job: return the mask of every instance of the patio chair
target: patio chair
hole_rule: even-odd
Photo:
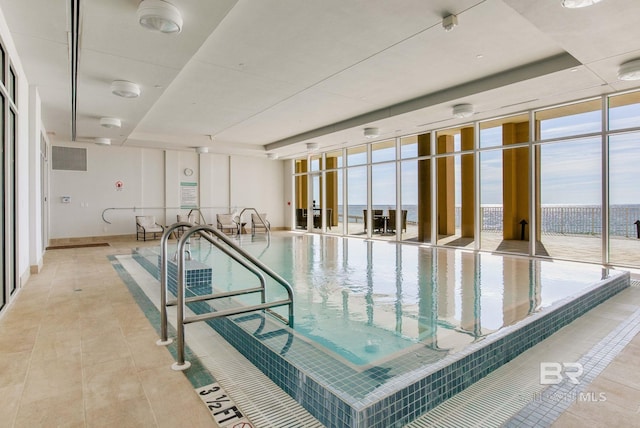
[[[373,232],[377,231],[381,233],[384,229],[384,224],[383,209],[372,209],[373,218],[372,216],[373,224]],[[367,210],[363,210],[364,218],[364,231],[367,232]]]
[[[326,218],[326,225],[327,229],[331,230],[332,216],[332,208],[328,208],[327,207],[325,216]],[[321,215],[319,210],[318,215],[314,215],[314,227],[317,228],[321,228],[322,224]]]
[[[266,234],[270,229],[270,222],[266,219],[267,215],[266,213],[260,213],[259,216],[253,212],[251,215],[251,234],[255,236],[257,229],[262,229]]]
[[[387,232],[395,232],[396,224],[396,209],[389,209],[389,218],[387,226]],[[407,216],[408,210],[402,210],[401,231],[407,232]]]
[[[156,222],[155,216],[136,216],[136,239],[139,240],[141,236],[145,242],[147,239],[147,234],[153,234],[153,239],[157,239],[157,233],[162,234],[164,231],[164,227]]]
[[[217,229],[221,230],[224,233],[229,233],[233,234],[235,233],[239,233],[239,225],[235,218],[234,214],[216,214]]]
[[[299,228],[306,229],[307,227],[307,210],[304,208],[296,208],[296,227]]]

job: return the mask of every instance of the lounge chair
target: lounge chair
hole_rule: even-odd
[[[255,236],[257,229],[262,229],[266,234],[270,229],[270,222],[266,219],[267,215],[266,213],[259,213],[259,215],[252,212],[251,217],[251,234]]]
[[[197,218],[195,214],[182,215],[178,214],[177,217],[177,222],[187,222],[192,224],[193,225],[197,224]],[[177,229],[176,230],[176,237],[179,238],[183,234],[186,227],[181,227]]]
[[[155,216],[136,216],[136,231],[137,229],[136,239],[139,240],[141,236],[145,242],[147,239],[147,234],[153,234],[153,239],[157,239],[157,233],[162,234],[164,231],[164,227],[156,222]]]
[[[234,214],[216,214],[217,229],[221,230],[224,233],[230,233],[232,234],[240,232],[238,223],[235,218]]]

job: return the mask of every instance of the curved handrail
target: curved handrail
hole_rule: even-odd
[[[177,229],[183,227],[192,227],[194,224],[187,222],[177,222],[165,228],[160,241],[161,252],[160,257],[160,304],[161,326],[161,339],[157,341],[157,345],[169,345],[173,340],[168,339],[167,306],[167,274],[168,264],[167,249],[169,236]]]
[[[177,362],[171,367],[177,370],[183,370],[189,367],[190,363],[184,361],[184,324],[188,322],[195,322],[222,316],[226,316],[274,307],[287,305],[289,308],[288,325],[293,327],[293,290],[290,284],[282,277],[259,260],[247,252],[214,227],[206,225],[195,225],[184,232],[177,245],[178,263],[177,318],[176,332],[177,340]],[[190,237],[193,233],[198,233],[211,244],[215,246],[253,273],[257,275],[261,283],[261,287],[247,290],[243,290],[233,293],[223,293],[218,296],[214,295],[199,296],[196,300],[210,300],[223,295],[228,296],[260,291],[263,299],[261,304],[195,316],[188,319],[184,317],[185,307],[185,248]],[[288,295],[288,299],[274,302],[266,303],[264,275],[262,271],[284,287]],[[167,228],[173,230],[182,224],[177,223]],[[226,244],[232,251],[222,245],[220,241]],[[166,241],[163,253],[166,258]],[[163,240],[169,239],[163,233]],[[190,301],[195,299],[190,297]],[[167,268],[163,266],[163,270]]]
[[[238,217],[241,222],[242,215],[243,215],[245,211],[254,211],[261,222],[264,226],[267,233],[268,244],[270,244],[270,227],[266,221],[262,217],[256,208],[250,207],[244,207],[238,216]]]
[[[184,207],[168,207],[164,206],[160,207],[139,207],[134,206],[130,207],[111,207],[105,208],[102,212],[101,217],[103,221],[108,224],[113,224],[105,218],[105,212],[112,210],[131,210],[135,212],[137,210],[180,210],[187,209]],[[206,209],[221,209],[224,207],[198,207],[197,210]],[[205,219],[201,212],[202,219]]]

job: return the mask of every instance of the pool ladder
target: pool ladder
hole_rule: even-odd
[[[191,364],[185,360],[185,324],[261,310],[266,310],[286,324],[293,328],[293,291],[291,285],[279,275],[263,263],[244,250],[215,228],[207,225],[196,225],[186,222],[178,222],[166,228],[161,238],[160,281],[161,300],[160,304],[161,320],[161,339],[157,340],[157,345],[167,345],[173,342],[168,336],[167,306],[177,306],[176,334],[177,346],[177,360],[171,367],[175,370],[187,370]],[[251,272],[257,277],[260,283],[259,287],[254,287],[241,290],[189,297],[185,296],[186,281],[185,254],[189,244],[189,238],[196,233]],[[185,313],[185,304],[248,294],[261,293],[261,303],[259,304],[211,312],[187,317]],[[167,277],[168,268],[167,243],[170,235],[179,228],[188,228],[179,239],[177,245],[177,299],[167,301],[168,284]],[[284,287],[288,295],[287,299],[270,302],[266,302],[266,274]],[[288,306],[288,319],[268,309],[281,306]]]

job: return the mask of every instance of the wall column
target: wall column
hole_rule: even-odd
[[[475,188],[474,184],[475,180],[474,169],[475,171],[474,158],[474,154],[465,154],[461,156],[461,237],[465,237],[474,238],[474,209],[475,203],[474,196]],[[461,149],[465,151],[474,149],[474,127],[461,128]]]
[[[437,177],[438,181],[437,186],[438,192],[437,196],[438,230],[438,234],[450,236],[455,234],[455,193],[454,156],[447,156],[442,158],[437,158]],[[454,137],[450,135],[440,135],[437,140],[437,151],[439,154],[446,153],[452,153],[454,150]]]
[[[529,150],[527,147],[503,150],[503,240],[520,240],[522,227],[520,223],[522,219],[526,221],[524,241],[529,239],[529,167]],[[520,123],[508,123],[503,125],[503,146],[529,141],[529,125],[526,121]]]
[[[295,190],[296,198],[296,208],[307,208],[308,206],[307,185],[308,181],[308,177],[306,174],[301,176],[296,176],[296,186]],[[307,160],[298,160],[295,165],[295,173],[303,173],[308,172]]]
[[[326,172],[326,198],[325,200],[327,209],[332,209],[332,215],[326,220],[329,222],[328,226],[337,226],[338,222],[338,171]],[[326,157],[326,170],[336,169],[338,164],[337,157]]]
[[[418,241],[423,242],[429,242],[431,238],[431,182],[431,159],[418,160]],[[429,133],[418,135],[418,156],[427,156],[431,155],[431,137]]]

